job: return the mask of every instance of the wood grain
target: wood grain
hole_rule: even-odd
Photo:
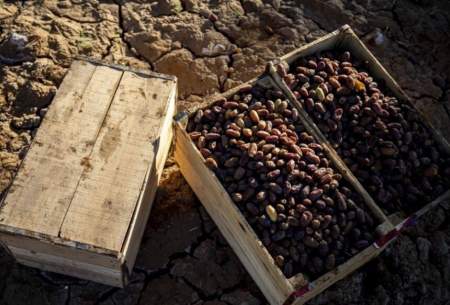
[[[1,208],[0,221],[0,227],[7,231],[18,232],[32,236],[57,236],[68,207],[76,189],[78,181],[84,169],[83,158],[89,154],[96,139],[103,121],[103,117],[108,109],[122,75],[121,71],[113,70],[83,62],[74,62],[55,98],[40,128],[12,186]]]
[[[166,81],[162,82],[155,78],[145,78],[130,72],[124,72],[122,79],[93,149],[86,162],[90,164],[84,170],[74,197],[69,208],[60,233],[62,238],[96,246],[119,252],[125,239],[143,184],[147,171],[155,160],[157,150],[155,146],[164,112],[169,96],[172,82]]]

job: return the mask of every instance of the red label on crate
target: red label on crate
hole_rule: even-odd
[[[396,237],[400,234],[400,231],[395,228],[386,234],[382,236],[376,241],[374,243],[375,247],[380,248]]]
[[[294,291],[283,304],[284,305],[288,305],[292,304],[295,300],[296,299],[301,297],[311,290],[314,286],[312,283],[308,283],[308,284]]]
[[[399,235],[404,229],[415,225],[416,223],[416,218],[414,214],[403,221],[399,224],[391,231],[381,237],[376,241],[374,243],[375,247],[380,248],[382,247],[387,243]]]

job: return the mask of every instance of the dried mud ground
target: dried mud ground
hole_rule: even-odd
[[[206,95],[225,90],[262,72],[266,61],[304,44],[346,23],[350,24],[435,125],[450,139],[450,3],[446,1],[418,0],[414,1],[398,0],[296,0],[290,1],[268,0],[238,0],[82,1],[38,1],[4,2],[0,0],[0,196],[9,185],[57,89],[74,57],[80,55],[176,75],[179,80],[180,107],[189,107]],[[266,304],[265,299],[211,221],[182,177],[175,163],[169,158],[138,257],[131,284],[123,290],[32,269],[15,264],[5,252],[0,250],[0,304],[17,305],[71,304],[211,305]],[[445,203],[421,220],[417,227],[406,232],[379,257],[313,300],[309,304],[450,304],[450,203]]]

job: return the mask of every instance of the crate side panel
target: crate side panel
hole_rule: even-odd
[[[376,257],[384,250],[387,245],[381,248],[377,248],[372,245],[361,252],[340,266],[317,279],[312,284],[313,289],[307,292],[301,297],[295,300],[292,305],[301,305],[305,303],[325,290],[335,283],[339,281],[347,276],[371,260]]]
[[[343,30],[348,28],[348,26],[343,26],[342,28],[332,32],[311,42],[282,56],[279,60],[287,62],[289,65],[298,59],[302,57],[310,55],[323,50],[327,50],[333,47],[338,43],[339,43],[342,38],[341,34]]]
[[[148,218],[149,217],[158,184],[172,143],[173,134],[172,123],[172,119],[175,114],[176,108],[176,84],[174,81],[172,89],[172,93],[169,98],[168,106],[165,112],[165,116],[159,137],[156,141],[158,146],[155,165],[149,171],[144,183],[144,188],[138,201],[138,203],[133,220],[129,228],[127,239],[122,250],[126,266],[130,271],[133,268],[139,248],[142,237],[144,233]]]
[[[17,261],[22,264],[42,270],[50,271],[100,283],[117,287],[123,287],[123,277],[121,269],[111,269],[95,265],[84,263],[77,260],[72,260],[58,256],[38,252],[31,250],[13,247],[9,247]]]
[[[0,240],[8,247],[14,247],[46,254],[51,255],[59,256],[59,257],[99,266],[111,269],[118,269],[119,263],[117,257],[105,254],[96,253],[91,251],[77,248],[72,245],[71,246],[56,244],[51,242],[23,236],[15,234],[4,234],[0,234]]]
[[[152,167],[155,159],[157,147],[154,142],[157,138],[173,83],[171,81],[139,75],[128,71],[124,73],[118,89],[107,115],[92,152],[87,161],[89,165],[85,168],[61,229],[60,236],[64,239],[71,240],[118,252],[122,249],[131,220],[139,198],[147,171]]]
[[[58,232],[83,169],[82,159],[88,155],[97,136],[105,115],[118,84],[122,72],[103,67],[97,67],[91,64],[82,62],[74,62],[58,91],[25,159],[13,184],[1,208],[0,215],[0,227],[7,231],[34,236],[57,236]]]
[[[272,305],[278,305],[282,304],[292,291],[292,287],[280,270],[277,269],[269,255],[257,238],[254,232],[235,206],[217,179],[204,164],[201,157],[194,147],[185,131],[175,123],[175,158],[183,175],[209,213],[220,230],[253,278],[257,283],[261,290]]]

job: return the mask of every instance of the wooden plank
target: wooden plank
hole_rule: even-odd
[[[293,288],[278,268],[276,267],[272,258],[260,241],[251,227],[231,200],[228,194],[214,174],[204,165],[202,157],[193,144],[186,132],[177,121],[175,124],[175,158],[183,175],[209,213],[212,218],[247,270],[258,285],[263,293],[271,304],[282,304],[290,294]]]
[[[93,149],[86,161],[90,164],[85,168],[61,229],[60,236],[65,239],[72,240],[119,252],[122,248],[145,178],[147,171],[154,161],[157,147],[154,142],[157,137],[166,105],[171,91],[171,81],[147,77],[130,72],[124,72],[122,79]]]
[[[54,255],[71,260],[76,260],[94,265],[112,269],[120,269],[120,264],[116,257],[104,254],[105,253],[100,254],[87,250],[80,249],[73,246],[62,245],[47,241],[15,234],[0,233],[0,239],[8,246],[25,249],[29,249],[41,253],[45,253],[50,255]]]
[[[289,65],[296,61],[298,59],[302,57],[310,55],[320,51],[327,50],[333,48],[342,38],[341,33],[349,28],[348,24],[341,27],[341,28],[323,36],[311,42],[280,57],[280,61],[284,61]]]
[[[88,63],[74,62],[56,95],[54,100],[39,130],[12,186],[2,206],[0,217],[0,229],[10,232],[39,237],[43,236],[47,237],[57,236],[62,222],[81,174],[84,168],[82,160],[89,153],[96,138],[104,117],[120,79],[122,72],[103,67],[97,67]]]
[[[43,270],[65,274],[79,278],[98,282],[117,287],[123,287],[122,278],[122,270],[115,270],[91,264],[84,263],[77,260],[70,260],[56,255],[52,255],[44,253],[40,253],[33,250],[18,248],[11,246],[9,248],[18,262],[25,265]]]
[[[143,236],[147,222],[153,203],[157,188],[172,142],[173,134],[172,123],[172,119],[175,114],[176,108],[176,95],[177,91],[176,82],[173,82],[172,93],[170,94],[168,104],[165,112],[165,116],[157,142],[157,152],[155,166],[150,169],[149,170],[144,183],[146,187],[141,193],[133,219],[132,223],[130,225],[128,234],[122,250],[124,263],[130,272],[133,268],[140,245],[141,240]]]
[[[304,304],[308,301],[315,297],[335,283],[341,280],[371,260],[376,257],[386,248],[389,243],[388,243],[381,248],[376,248],[374,245],[370,246],[346,262],[342,264],[335,269],[329,272],[322,276],[318,279],[312,282],[313,289],[307,292],[301,297],[296,299],[291,305],[300,305]],[[294,278],[290,281],[295,285],[297,280]],[[297,285],[296,290],[302,287]]]

